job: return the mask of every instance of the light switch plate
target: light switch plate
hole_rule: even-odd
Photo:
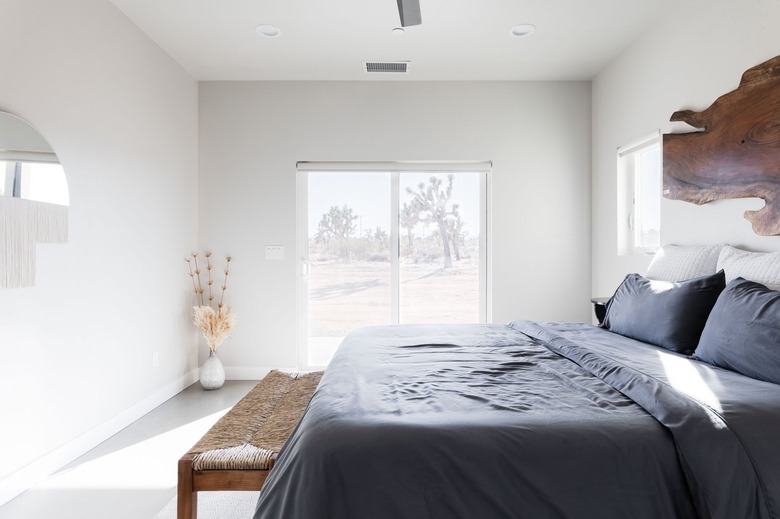
[[[284,246],[280,245],[265,245],[265,260],[284,260],[285,255],[284,252]]]

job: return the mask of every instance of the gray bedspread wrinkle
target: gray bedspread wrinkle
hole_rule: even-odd
[[[669,429],[676,443],[680,460],[701,517],[716,519],[778,517],[780,500],[780,451],[777,445],[780,438],[780,386],[756,380],[673,353],[583,325],[560,323],[541,324],[527,321],[515,321],[509,326],[540,340],[551,350],[575,362],[629,397]]]
[[[414,325],[364,328],[351,333],[339,347],[301,421],[285,445],[259,497],[255,518],[338,519],[459,518],[648,518],[693,518],[697,515],[670,431],[625,395],[528,335],[504,325]]]

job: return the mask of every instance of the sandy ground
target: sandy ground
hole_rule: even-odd
[[[340,337],[358,326],[390,323],[390,263],[362,261],[343,262],[337,261],[313,262],[309,282],[309,337]],[[477,322],[479,318],[479,269],[477,260],[463,259],[449,269],[442,269],[441,263],[415,263],[402,261],[400,267],[400,314],[402,323],[434,323]]]

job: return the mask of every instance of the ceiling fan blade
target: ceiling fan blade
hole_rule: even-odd
[[[397,0],[400,18],[402,27],[412,26],[421,24],[421,14],[419,0]]]

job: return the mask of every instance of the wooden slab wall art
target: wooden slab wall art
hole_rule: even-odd
[[[669,120],[684,122],[703,131],[663,135],[663,187],[664,197],[702,204],[718,199],[756,197],[765,200],[765,206],[758,211],[746,211],[745,216],[752,224],[755,233],[761,235],[780,235],[780,55],[745,72],[737,89],[722,96],[703,112],[686,110],[675,112]]]

